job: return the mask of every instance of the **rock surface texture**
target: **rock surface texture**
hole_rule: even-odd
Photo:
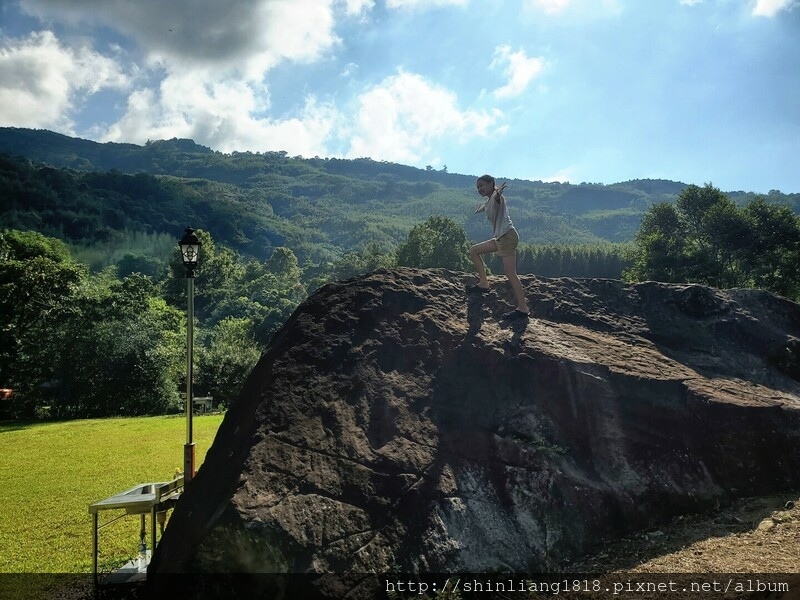
[[[514,306],[506,278],[492,277],[493,293],[469,296],[464,288],[474,277],[443,270],[397,269],[323,287],[301,306],[274,339],[226,416],[202,468],[181,499],[151,564],[150,573],[334,572],[354,575],[353,593],[363,573],[534,572],[556,571],[566,559],[594,550],[601,541],[738,498],[800,488],[800,305],[765,292],[649,282],[631,286],[615,280],[521,278],[532,310],[530,321],[502,322],[500,315]]]

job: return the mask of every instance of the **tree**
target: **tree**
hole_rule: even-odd
[[[309,287],[319,287],[322,283],[332,280],[342,280],[365,274],[383,268],[390,268],[395,266],[395,257],[393,252],[385,250],[378,242],[369,242],[361,249],[357,251],[350,251],[343,254],[335,263],[328,265],[324,272],[314,274]],[[313,272],[309,269],[309,273]]]
[[[635,280],[652,279],[662,281],[678,281],[685,277],[686,255],[685,247],[687,236],[681,217],[675,207],[668,203],[660,203],[653,206],[645,215],[634,242],[633,256],[633,264],[626,272],[626,277]]]
[[[724,193],[707,183],[703,188],[693,185],[687,186],[680,194],[676,202],[676,207],[684,233],[685,231],[683,254],[684,279],[691,281],[700,281],[718,287],[727,287],[738,284],[736,254],[739,249],[737,238],[729,236],[726,232],[739,230],[740,215],[734,203]]]
[[[53,367],[48,401],[51,415],[61,417],[96,417],[118,415],[160,414],[179,405],[177,385],[185,359],[184,344],[185,338],[184,317],[180,311],[170,307],[159,297],[158,289],[148,277],[134,275],[118,281],[108,272],[96,275],[75,303],[75,309],[54,336],[59,353],[49,357]]]
[[[162,279],[166,272],[165,263],[157,258],[140,254],[127,253],[117,262],[117,273],[119,277],[123,278],[133,274],[139,274],[148,276],[156,280]]]
[[[800,221],[788,207],[768,203],[761,197],[740,208],[717,189],[708,184],[703,188],[688,186],[683,190],[674,206],[667,203],[656,204],[646,213],[635,239],[632,255],[632,265],[623,275],[630,280],[652,279],[671,282],[696,282],[724,288],[737,286],[760,287],[793,298],[800,296],[800,275],[796,267],[800,259]]]
[[[438,216],[431,216],[424,223],[414,226],[409,233],[406,241],[398,247],[396,254],[398,266],[422,268],[432,268],[436,267],[457,270],[468,270],[471,264],[468,257],[469,246],[465,230],[450,218]]]
[[[40,384],[48,379],[47,370],[55,350],[53,346],[53,334],[74,309],[73,302],[75,296],[87,277],[86,269],[72,261],[65,244],[37,233],[7,230],[0,233],[0,328],[4,340],[0,347],[0,383],[15,390],[16,412],[31,417],[35,413]],[[42,353],[49,359],[41,360]]]
[[[235,400],[247,376],[260,358],[261,350],[251,334],[251,324],[247,319],[237,318],[226,318],[209,330],[205,331],[197,355],[198,360],[197,373],[198,388],[214,398],[216,403],[228,406]]]
[[[787,207],[767,203],[762,197],[745,206],[743,214],[751,226],[747,236],[743,236],[744,246],[742,251],[743,261],[749,277],[749,284],[771,290],[790,298],[800,299],[800,273],[797,268],[800,263],[800,219]]]
[[[292,288],[300,283],[300,267],[297,262],[297,258],[291,250],[283,246],[280,246],[274,250],[264,266],[271,273],[287,287]]]

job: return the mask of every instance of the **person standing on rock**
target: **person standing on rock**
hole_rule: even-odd
[[[493,228],[493,238],[474,245],[470,248],[469,254],[479,277],[478,283],[467,287],[468,291],[475,293],[489,293],[489,287],[482,255],[494,251],[502,258],[505,273],[513,291],[517,305],[515,309],[503,315],[502,319],[527,319],[530,314],[522,286],[516,271],[516,252],[519,242],[519,236],[510,218],[506,200],[502,193],[506,186],[504,182],[498,189],[494,176],[482,175],[476,182],[477,192],[488,200],[479,206],[474,213],[485,212]]]

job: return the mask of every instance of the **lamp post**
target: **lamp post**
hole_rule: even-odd
[[[187,227],[183,236],[179,242],[182,261],[187,270],[186,274],[188,303],[187,312],[187,362],[186,385],[186,400],[185,404],[187,424],[186,442],[184,446],[184,482],[192,481],[195,471],[195,447],[193,440],[192,420],[193,412],[193,392],[192,388],[193,374],[193,331],[194,309],[194,287],[195,269],[198,265],[199,251],[201,244],[191,227]]]

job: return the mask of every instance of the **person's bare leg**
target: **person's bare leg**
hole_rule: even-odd
[[[503,262],[505,274],[508,278],[517,303],[517,310],[525,313],[529,313],[529,310],[521,283],[516,272],[516,254],[511,254],[513,255],[503,257]]]
[[[485,289],[489,289],[489,284],[487,278],[485,266],[481,255],[487,253],[494,252],[498,249],[495,240],[488,240],[472,246],[469,251],[469,255],[476,269],[479,279],[478,286]]]

